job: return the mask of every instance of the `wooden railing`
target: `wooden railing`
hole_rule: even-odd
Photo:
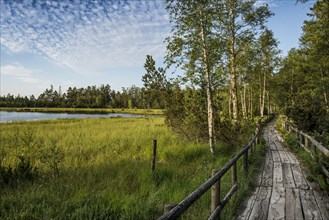
[[[257,124],[255,133],[252,137],[248,144],[238,153],[224,166],[219,170],[213,170],[213,175],[205,182],[198,188],[185,198],[181,202],[177,204],[171,204],[169,209],[165,209],[165,213],[157,220],[163,220],[176,219],[182,215],[189,207],[211,188],[211,213],[209,219],[217,219],[225,206],[232,196],[237,190],[239,186],[238,179],[237,162],[242,156],[243,160],[243,169],[245,176],[247,176],[248,170],[248,151],[253,152],[254,149],[259,142],[260,128],[261,119]],[[229,171],[232,168],[232,186],[229,191],[221,201],[220,199],[221,197],[220,193],[221,177]]]
[[[326,148],[320,143],[314,139],[314,138],[303,132],[294,127],[291,123],[289,123],[287,119],[283,117],[282,120],[282,128],[289,133],[294,132],[298,138],[298,142],[301,147],[306,150],[317,163],[320,164],[322,170],[325,175],[329,178],[329,173],[328,169],[321,164],[320,158],[318,155],[319,153],[323,155],[325,158],[329,158],[329,150]]]

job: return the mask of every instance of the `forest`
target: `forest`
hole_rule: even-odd
[[[329,131],[328,97],[329,85],[329,57],[328,34],[329,30],[328,13],[328,5],[326,1],[319,1],[312,7],[309,19],[304,22],[299,48],[294,48],[290,50],[287,57],[282,57],[278,48],[278,41],[275,37],[273,32],[266,27],[267,19],[273,15],[266,4],[255,8],[252,1],[244,2],[236,1],[219,2],[213,1],[169,1],[167,3],[167,10],[170,15],[173,26],[172,35],[166,39],[167,47],[166,68],[158,67],[151,55],[147,55],[144,67],[145,73],[142,78],[143,84],[142,89],[133,85],[118,91],[112,90],[110,85],[90,86],[83,88],[69,87],[66,92],[62,92],[61,87],[57,90],[52,86],[37,97],[25,97],[9,95],[0,96],[0,107],[58,107],[91,108],[165,109],[166,122],[175,130],[192,137],[210,138],[209,142],[212,147],[214,138],[221,139],[223,128],[233,126],[235,130],[239,130],[241,122],[250,120],[257,116],[262,117],[267,114],[276,113],[285,114],[295,122],[300,129],[313,133],[320,137],[322,141],[329,142],[326,137]],[[169,78],[170,73],[165,71],[170,67],[183,70],[183,74],[175,78]]]
[[[265,25],[273,14],[267,4],[255,7],[255,0],[246,1],[234,0],[166,0],[166,7],[172,26],[171,35],[164,40],[167,47],[164,66],[158,64],[151,54],[146,55],[141,87],[133,86],[117,91],[111,89],[111,84],[91,85],[85,88],[70,87],[65,91],[51,85],[37,97],[3,95],[0,99],[1,111],[7,107],[90,108],[163,109],[163,117],[124,118],[72,119],[1,123],[0,174],[0,218],[9,219],[156,219],[163,214],[163,205],[179,202],[208,179],[214,169],[218,170],[240,151],[255,133],[255,127],[259,119],[269,120],[274,114],[287,116],[292,124],[312,136],[326,147],[329,143],[329,5],[327,0],[318,0],[311,9],[308,20],[304,21],[298,48],[291,49],[286,57],[282,57],[275,34]],[[241,175],[239,189],[221,215],[223,219],[233,219],[244,199],[251,194],[253,184],[265,158],[265,140],[261,138],[249,158],[249,175]],[[209,214],[210,191],[208,191],[181,219],[205,219]],[[227,192],[231,184],[231,175],[224,175],[221,181],[220,192]],[[158,142],[156,168],[151,171],[152,147],[154,140]],[[288,136],[286,143],[293,142],[297,145],[297,137]],[[169,71],[173,69],[182,73],[178,76]],[[234,167],[242,172],[242,163]]]

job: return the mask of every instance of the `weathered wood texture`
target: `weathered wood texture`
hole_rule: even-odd
[[[286,199],[286,206],[285,204],[286,210],[286,218],[287,220],[292,219],[303,219],[303,215],[301,203],[300,198],[299,189],[286,188],[286,195],[285,193]]]
[[[288,220],[293,219],[310,219],[329,220],[329,194],[321,191],[316,183],[308,183],[302,168],[294,154],[287,150],[282,143],[283,141],[275,127],[275,122],[271,122],[264,130],[264,136],[267,146],[267,152],[261,175],[260,173],[261,180],[256,180],[259,184],[251,196],[246,202],[243,212],[236,218],[241,219],[284,219]]]
[[[266,220],[267,218],[269,205],[271,193],[271,187],[265,187],[261,186],[257,195],[255,199],[255,202],[250,215],[248,219]]]

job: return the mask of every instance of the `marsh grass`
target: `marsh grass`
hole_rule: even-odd
[[[29,108],[24,108],[4,107],[0,107],[0,111],[7,111],[28,112],[36,112],[57,113],[77,113],[98,114],[119,113],[135,114],[142,115],[163,115],[164,110],[160,109],[137,109],[133,108],[129,109],[123,108],[49,108],[45,107]]]
[[[1,185],[0,219],[156,219],[162,214],[164,205],[170,203],[177,203],[210,177],[211,169],[218,169],[229,161],[236,149],[226,145],[217,145],[218,152],[215,157],[210,154],[207,143],[197,143],[189,142],[171,132],[165,124],[163,118],[103,118],[99,119],[72,119],[26,122],[0,124],[1,140],[1,167],[16,167],[19,161],[18,157],[22,156],[28,159],[33,167],[37,167],[39,175],[36,181],[19,183],[14,186]],[[203,198],[190,208],[184,219],[205,219],[209,214],[210,196],[208,192]],[[158,144],[156,170],[152,174],[151,167],[151,160],[153,139],[157,139]],[[231,219],[238,206],[233,202],[224,213],[223,218]],[[223,193],[231,187],[229,172],[224,178],[222,187]],[[237,201],[241,200],[240,196],[235,196]],[[249,188],[242,185],[241,188]]]

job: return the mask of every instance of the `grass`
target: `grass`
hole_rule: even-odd
[[[165,204],[179,202],[211,176],[211,169],[218,169],[228,162],[231,157],[236,153],[230,146],[216,145],[217,154],[214,158],[209,152],[207,144],[189,142],[175,135],[164,123],[164,118],[103,118],[101,119],[72,119],[26,122],[0,124],[1,140],[0,163],[2,167],[17,167],[20,162],[18,157],[22,156],[30,161],[32,166],[37,168],[36,178],[31,181],[16,179],[14,183],[0,186],[0,219],[156,219],[161,215]],[[241,169],[238,177],[241,182],[240,189],[223,213],[223,219],[231,219],[237,211],[238,204],[250,189],[251,175],[244,181]],[[182,219],[204,219],[209,216],[210,196],[209,192],[185,213]],[[151,168],[151,160],[153,139],[157,139],[158,143],[156,171],[152,175]],[[222,195],[226,194],[231,186],[230,171],[222,179]],[[250,170],[254,170],[261,158],[261,147],[254,155],[255,159],[251,164]],[[247,142],[248,135],[244,138]]]
[[[162,115],[164,110],[160,109],[149,109],[151,110],[145,109],[133,109],[113,108],[22,108],[4,107],[0,107],[0,111],[7,111],[28,112],[46,112],[51,113],[49,112],[56,113],[64,113],[62,112],[69,113],[83,113],[96,114],[117,113],[123,113],[132,114],[145,115],[149,114],[150,115]]]

